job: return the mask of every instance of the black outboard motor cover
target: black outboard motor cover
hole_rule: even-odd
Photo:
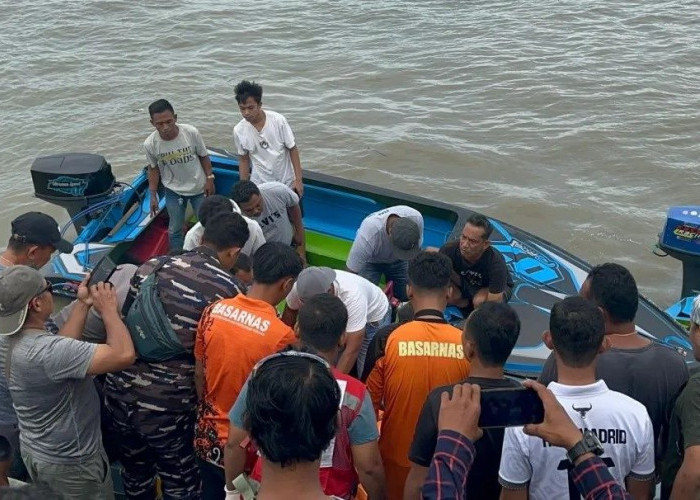
[[[111,170],[111,165],[100,155],[80,153],[71,153],[36,158],[31,167],[31,172],[35,194],[38,198],[61,204],[61,201],[80,200],[87,202],[92,198],[105,196],[112,190],[115,180]]]

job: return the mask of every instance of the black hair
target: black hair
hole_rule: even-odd
[[[208,220],[214,215],[220,213],[233,212],[233,206],[230,199],[224,196],[215,194],[209,196],[204,199],[197,214],[200,222],[205,228]]]
[[[175,114],[174,109],[172,105],[167,100],[163,99],[159,99],[149,105],[148,109],[151,119],[155,114],[164,112],[169,111]]]
[[[634,321],[638,309],[639,297],[636,281],[628,269],[621,265],[613,263],[606,263],[594,267],[589,273],[587,279],[590,285],[591,299],[600,307],[606,311],[613,322],[618,323]]]
[[[340,298],[326,293],[322,293],[314,296],[304,302],[298,313],[297,323],[301,342],[321,352],[329,352],[338,345],[339,341],[347,326],[348,314],[346,307]]]
[[[40,245],[28,242],[24,237],[17,237],[11,236],[8,241],[7,248],[8,249],[16,253],[20,253],[26,250],[33,245],[42,246]]]
[[[251,199],[253,195],[260,195],[260,191],[256,184],[249,180],[243,180],[236,183],[232,188],[230,197],[238,204],[247,203]]]
[[[408,265],[408,279],[411,286],[416,288],[425,290],[438,291],[446,289],[450,282],[450,277],[452,270],[452,263],[448,256],[441,253],[435,252],[422,251],[411,260]]]
[[[466,224],[482,228],[484,230],[484,234],[483,239],[485,240],[489,239],[493,231],[493,227],[491,223],[487,217],[478,213],[474,213],[467,219]]]
[[[249,97],[253,97],[256,102],[260,104],[262,100],[263,90],[262,86],[259,83],[243,80],[236,85],[234,89],[235,94],[235,98],[238,104],[245,102]]]
[[[278,242],[267,242],[260,247],[253,256],[253,266],[254,282],[265,284],[273,284],[281,279],[290,277],[296,279],[304,267],[300,256],[291,246]]]
[[[595,304],[581,297],[576,296],[566,298],[553,306],[551,311],[549,327],[554,349],[565,365],[574,368],[580,368],[588,366],[594,361],[601,347],[605,335],[604,319],[601,311]]]
[[[265,459],[272,463],[285,467],[301,462],[313,462],[319,459],[336,434],[341,393],[338,384],[328,368],[319,362],[305,357],[283,356],[265,362],[250,379],[246,401],[246,410],[244,416],[244,426]]]
[[[242,248],[245,244],[249,237],[249,231],[247,223],[240,214],[232,212],[223,212],[214,215],[206,226],[202,238],[202,244],[209,243],[215,250],[220,251],[235,247]]]
[[[238,256],[236,263],[232,270],[233,274],[238,271],[251,272],[252,266],[252,261],[250,257],[245,253],[241,252]]]
[[[518,339],[521,325],[518,315],[513,308],[503,302],[486,302],[477,309],[471,313],[465,323],[464,331],[474,342],[479,359],[487,366],[504,366]]]

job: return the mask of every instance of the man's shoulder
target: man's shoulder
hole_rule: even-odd
[[[266,116],[266,119],[277,122],[282,122],[286,123],[287,121],[284,115],[278,112],[269,109],[265,109],[264,111]]]
[[[188,135],[195,135],[199,134],[199,130],[194,126],[189,124],[182,123],[178,123],[178,127],[180,132],[183,132]]]
[[[148,148],[152,148],[154,145],[160,138],[159,134],[157,130],[155,130],[151,133],[150,133],[144,141],[144,147],[148,149]]]
[[[606,370],[614,371],[624,368],[629,369],[628,365],[630,358],[638,359],[639,363],[633,363],[631,369],[637,372],[646,373],[650,378],[661,377],[667,377],[669,369],[674,369],[683,374],[687,374],[687,369],[684,356],[674,348],[652,340],[650,344],[644,348],[636,349],[609,349],[600,355],[598,370],[603,377]],[[621,359],[627,360],[627,363],[620,364]],[[657,368],[661,366],[663,370]]]
[[[439,252],[446,255],[454,261],[460,256],[459,251],[459,241],[455,240],[444,243],[440,248]]]
[[[250,125],[248,121],[244,119],[242,119],[235,125],[234,126],[234,133],[241,134],[249,130],[249,125]]]
[[[280,182],[276,181],[269,181],[261,183],[257,186],[261,192],[266,192],[274,194],[289,193],[295,194],[288,186]]]

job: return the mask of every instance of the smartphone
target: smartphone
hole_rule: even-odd
[[[107,282],[116,269],[117,265],[108,253],[103,257],[100,260],[92,270],[88,283],[88,287],[94,285],[100,282]]]
[[[521,388],[487,389],[481,389],[481,414],[479,420],[479,428],[498,428],[516,426],[521,426],[531,423],[541,423],[544,419],[544,409],[542,401],[534,390],[523,387]]]

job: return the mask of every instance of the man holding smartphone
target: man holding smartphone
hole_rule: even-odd
[[[470,376],[460,383],[477,384],[483,389],[502,389],[522,387],[520,382],[504,377],[504,365],[517,341],[520,329],[520,321],[515,311],[509,306],[503,303],[487,302],[469,316],[464,328],[462,339],[465,356],[471,365]],[[451,394],[455,385],[439,387],[433,390],[426,401],[419,417],[409,455],[411,467],[405,486],[404,500],[421,500],[421,487],[425,482],[438,439],[438,418],[441,402],[441,396],[445,391]],[[498,467],[500,463],[504,429],[485,429],[486,438],[478,440],[475,444],[477,454],[472,466],[471,481],[467,481],[467,498],[497,499],[501,489],[498,483]]]

